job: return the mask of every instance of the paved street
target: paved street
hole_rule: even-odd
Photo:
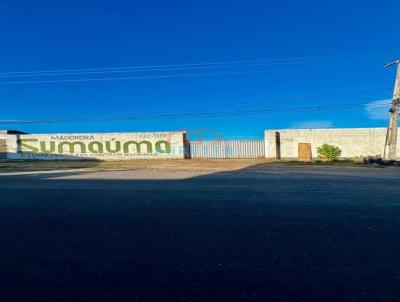
[[[0,301],[274,301],[363,301],[400,301],[400,169],[392,168],[278,165],[260,163],[233,171],[140,169],[129,171],[60,171],[53,173],[0,173]]]

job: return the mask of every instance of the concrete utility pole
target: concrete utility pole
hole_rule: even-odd
[[[389,109],[390,115],[389,126],[387,132],[384,153],[384,160],[388,161],[392,161],[396,160],[397,135],[398,129],[398,120],[400,109],[400,59],[393,62],[386,64],[385,67],[388,67],[393,65],[397,65],[397,72],[392,102],[390,110]]]

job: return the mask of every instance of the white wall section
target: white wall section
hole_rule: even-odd
[[[337,146],[343,151],[341,157],[355,157],[374,156],[378,155],[383,156],[387,128],[332,128],[330,129],[299,129],[269,130],[265,131],[265,145],[267,158],[275,158],[277,151],[276,134],[278,131],[280,138],[280,149],[282,158],[298,158],[298,143],[310,143],[312,148],[312,157],[317,158],[317,148],[325,144],[329,144]],[[400,156],[400,138],[399,136],[397,148],[397,156]]]

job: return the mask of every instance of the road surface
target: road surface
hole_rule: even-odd
[[[6,173],[0,175],[0,301],[230,301],[333,301],[400,301],[400,170],[396,168],[310,166],[258,164],[231,171],[216,171],[209,169],[179,170],[158,168],[117,171],[73,171]]]

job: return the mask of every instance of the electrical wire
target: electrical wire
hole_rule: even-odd
[[[127,77],[115,77],[93,78],[71,79],[47,80],[21,81],[6,81],[0,82],[0,85],[19,84],[34,84],[57,83],[63,83],[84,82],[99,81],[122,80],[144,79],[171,78],[185,77],[204,76],[227,75],[244,74],[257,73],[261,73],[269,71],[289,71],[300,70],[295,68],[293,69],[289,69],[271,70],[273,69],[265,70],[255,70],[239,71],[221,72],[199,73],[186,73],[180,74],[158,75],[139,76]],[[309,67],[306,69],[318,69],[322,67]]]
[[[35,77],[61,76],[75,76],[91,74],[100,74],[121,73],[144,72],[164,71],[189,70],[214,69],[219,69],[251,67],[262,67],[266,66],[287,65],[291,65],[296,63],[290,62],[275,62],[273,63],[259,63],[245,64],[241,64],[231,65],[233,64],[226,65],[204,66],[178,67],[163,68],[143,69],[134,69],[112,70],[86,71],[69,72],[47,73],[16,74],[10,75],[5,75],[0,73],[0,78]]]
[[[84,68],[70,69],[54,69],[40,70],[20,71],[0,72],[0,75],[27,74],[54,73],[75,72],[98,71],[105,71],[133,69],[144,69],[163,68],[186,67],[210,66],[225,65],[243,64],[260,63],[274,63],[285,62],[289,63],[294,62],[300,62],[317,60],[330,58],[335,57],[354,56],[356,55],[348,55],[342,54],[344,55],[321,56],[299,57],[278,58],[272,59],[247,60],[227,61],[219,61],[198,63],[176,64],[154,65],[137,65],[133,66],[111,67]]]
[[[352,91],[338,92],[328,93],[316,95],[310,95],[294,97],[285,97],[275,98],[260,100],[245,100],[233,102],[221,103],[215,103],[199,105],[180,105],[179,109],[165,110],[161,112],[151,113],[152,114],[165,114],[182,113],[186,114],[184,111],[188,109],[202,109],[211,106],[215,108],[239,106],[245,105],[258,104],[288,103],[294,101],[300,102],[317,100],[335,97],[346,97],[365,94],[369,94],[374,92],[387,91],[391,91],[393,88],[372,88],[370,89],[358,90]],[[118,116],[115,117],[118,118]]]
[[[302,111],[312,110],[313,111],[317,111],[329,109],[336,110],[340,110],[363,106],[370,104],[369,102],[365,102],[361,103],[353,103],[332,105],[320,106],[300,107],[278,108],[274,108],[256,109],[236,111],[222,112],[199,112],[175,114],[164,114],[128,116],[124,116],[105,118],[85,118],[75,119],[53,120],[0,120],[0,124],[48,124],[71,123],[94,122],[104,122],[128,120],[140,120],[163,119],[178,119],[187,118],[210,117],[236,116],[241,115],[263,114],[270,113],[280,113]],[[382,107],[390,104],[390,102],[387,103],[377,104],[373,107]]]
[[[182,105],[179,109],[169,110],[167,112],[179,112],[186,109],[202,108],[210,106],[214,107],[239,106],[252,104],[281,103],[288,103],[294,101],[309,101],[334,97],[346,97],[365,94],[368,94],[376,92],[388,91],[392,91],[392,88],[371,88],[373,89],[358,90],[354,91],[340,92],[329,93],[317,95],[313,95],[296,97],[286,97],[256,100],[245,100],[233,102],[225,103],[213,103],[201,105]]]

